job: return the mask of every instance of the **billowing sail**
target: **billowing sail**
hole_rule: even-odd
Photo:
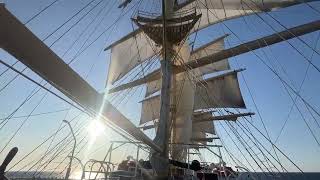
[[[191,125],[193,126],[192,129],[193,132],[202,132],[212,134],[216,134],[215,131],[213,122],[211,122],[207,121],[209,122],[204,122],[198,123]]]
[[[183,10],[195,7],[198,14],[202,13],[202,15],[199,21],[195,26],[191,33],[222,21],[243,16],[252,14],[256,12],[269,11],[294,5],[301,3],[294,0],[261,0],[252,2],[248,0],[244,1],[240,0],[191,0],[192,3],[186,3],[186,5],[180,7],[177,9]],[[135,67],[150,57],[156,54],[158,50],[154,44],[140,29],[135,31],[109,46],[107,49],[111,49],[111,61],[109,69],[108,82],[112,84],[118,80]]]
[[[115,45],[111,49],[111,57],[108,74],[108,83],[112,84],[121,78],[138,65],[149,59],[155,55],[156,55],[159,50],[155,45],[153,41],[148,38],[147,36],[142,33],[135,34],[135,36]]]
[[[156,92],[160,90],[161,86],[161,80],[157,80],[149,82],[146,84],[146,92],[145,96],[147,97]]]
[[[145,99],[142,101],[141,100],[142,106],[142,108],[140,121],[140,125],[145,123],[151,121],[158,119],[159,119],[160,115],[160,97],[158,94],[157,96],[153,96]]]
[[[218,38],[209,43],[206,44],[198,48],[191,52],[191,53],[189,61],[190,61],[204,57],[218,52],[222,50],[224,50],[224,38],[228,36],[226,35],[223,36]],[[227,59],[201,67],[196,71],[193,71],[194,75],[196,73],[198,74],[195,76],[200,76],[216,72],[230,69],[229,61]],[[145,97],[147,97],[156,92],[160,90],[161,86],[161,80],[157,80],[155,81],[147,82],[146,87],[147,85]],[[180,82],[176,82],[177,84]]]
[[[211,78],[202,83],[198,83],[196,89],[194,107],[195,110],[199,109],[218,108],[245,108],[245,106],[241,93],[236,73],[232,73],[225,76],[222,76],[218,78]]]
[[[192,139],[202,139],[206,138],[206,133],[204,132],[197,131],[193,131],[192,134]]]
[[[227,35],[225,35],[213,41],[198,48],[194,50],[191,54],[190,60],[192,61],[198,59],[211,55],[220,51],[224,50],[225,46],[224,39]],[[200,67],[199,70],[200,74],[198,75],[200,76],[208,74],[219,71],[228,70],[231,68],[227,59],[221,61],[204,66]]]
[[[202,109],[217,108],[244,108],[246,107],[241,93],[239,85],[237,76],[237,72],[233,71],[207,79],[204,81],[197,83],[196,91],[194,97],[194,110]],[[140,122],[141,125],[147,122],[152,120],[159,119],[160,109],[160,96],[158,95],[150,98],[146,98],[146,99],[142,101],[142,112]],[[193,117],[196,119],[197,121],[197,117]]]
[[[295,0],[237,0],[187,0],[184,2],[193,2],[191,3],[186,3],[187,5],[179,9],[182,11],[193,8],[195,7],[198,13],[203,15],[199,21],[195,26],[194,31],[202,29],[222,21],[252,14],[262,12],[262,11],[266,12],[278,9],[287,7],[301,3],[304,1],[299,2]]]

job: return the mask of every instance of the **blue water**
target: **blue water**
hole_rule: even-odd
[[[250,173],[250,174],[252,178],[251,179],[261,180],[320,180],[320,173],[318,172],[316,173],[276,173],[272,174],[268,173]],[[238,176],[238,180],[242,180],[249,179],[248,176],[249,173],[241,173],[239,177]]]

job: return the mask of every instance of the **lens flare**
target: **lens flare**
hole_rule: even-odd
[[[103,134],[105,130],[105,126],[104,125],[101,121],[98,120],[94,120],[88,125],[87,130],[91,138],[94,139]]]

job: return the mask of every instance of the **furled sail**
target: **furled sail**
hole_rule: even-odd
[[[221,76],[218,78],[213,77],[208,79],[201,83],[198,83],[196,89],[194,107],[195,110],[199,109],[218,108],[245,108],[245,106],[241,93],[237,77],[237,73],[230,73],[225,76]]]
[[[155,55],[156,55],[159,50],[155,45],[153,41],[149,39],[146,35],[142,33],[135,34],[135,36],[115,45],[111,49],[111,57],[108,74],[108,83],[112,84],[121,78],[138,65],[149,59]]]

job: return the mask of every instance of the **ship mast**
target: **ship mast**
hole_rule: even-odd
[[[160,116],[159,127],[157,131],[157,136],[159,136],[160,141],[160,145],[163,149],[163,157],[168,157],[168,150],[169,132],[170,106],[170,91],[171,87],[172,69],[172,54],[170,50],[172,49],[172,45],[167,41],[166,28],[167,27],[166,20],[172,9],[172,0],[162,0],[163,34],[163,59],[161,62],[162,82],[161,93]]]
[[[154,163],[157,163],[155,170],[157,171],[159,177],[163,177],[163,180],[167,178],[169,167],[168,160],[169,156],[168,149],[169,136],[170,120],[170,106],[171,108],[170,99],[171,80],[172,76],[172,44],[167,41],[167,36],[166,29],[167,25],[166,20],[172,13],[173,7],[173,0],[162,0],[162,17],[163,23],[162,38],[162,44],[163,58],[161,62],[161,76],[162,80],[160,108],[160,115],[159,124],[156,135],[155,141],[162,149],[162,151],[157,159],[161,160]]]

